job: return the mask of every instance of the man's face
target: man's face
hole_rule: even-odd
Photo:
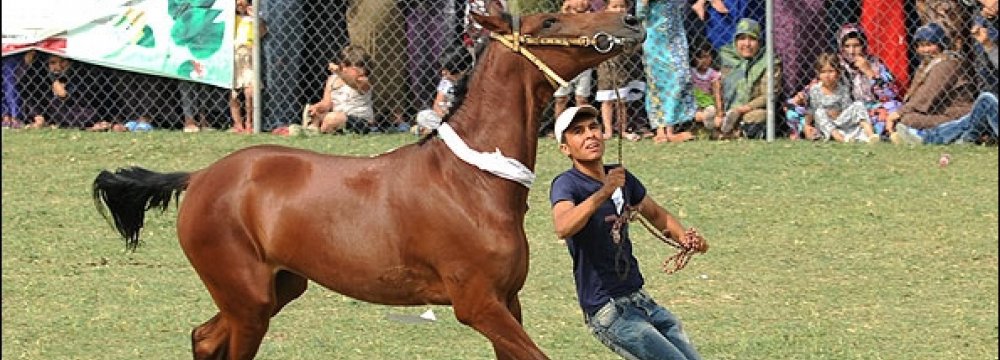
[[[591,117],[574,121],[565,131],[562,136],[564,141],[560,145],[560,151],[575,160],[583,162],[601,160],[605,151],[602,126],[595,117]]]

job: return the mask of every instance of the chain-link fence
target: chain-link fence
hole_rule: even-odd
[[[954,119],[967,114],[976,95],[986,91],[996,94],[996,30],[992,20],[981,15],[996,11],[995,0],[770,0],[649,0],[668,3],[674,11],[649,16],[672,16],[683,22],[691,65],[701,53],[712,54],[711,67],[723,71],[717,77],[726,96],[722,111],[681,130],[731,126],[738,136],[763,137],[761,120],[773,121],[776,136],[809,136],[835,138],[853,135],[832,116],[810,116],[836,101],[820,86],[821,58],[832,61],[848,90],[849,102],[861,101],[873,131],[887,137],[892,112],[919,110],[923,115]],[[369,132],[399,132],[414,126],[418,111],[433,108],[442,74],[442,59],[460,48],[470,52],[481,34],[468,15],[470,9],[482,11],[489,1],[511,8],[510,0],[355,0],[340,1],[259,0],[256,14],[266,28],[257,31],[260,63],[247,78],[261,80],[258,127],[265,132],[291,124],[301,124],[309,106],[323,99],[330,63],[336,63],[342,49],[352,43],[370,56],[366,68],[371,87]],[[99,67],[34,51],[4,57],[4,121],[14,125],[12,117],[30,125],[40,113],[48,123],[64,127],[106,127],[142,118],[159,129],[207,128],[226,129],[234,127],[234,116],[245,117],[254,111],[243,103],[252,93]],[[936,43],[954,58],[956,72],[945,85],[929,85],[941,80],[922,64],[916,36],[925,43]],[[645,94],[627,102],[630,133],[651,135],[660,122],[647,116]],[[744,17],[758,22],[758,52],[741,56],[736,43],[737,33],[748,33],[739,23]],[[569,105],[581,101],[600,105],[601,70],[593,72],[590,89],[565,98]],[[560,12],[564,0],[517,0],[522,13]],[[728,122],[727,113],[753,102],[755,95],[772,99],[756,116],[738,113],[736,126]],[[642,51],[621,60],[620,67],[634,70],[626,81],[646,81]],[[565,0],[586,4],[591,11],[603,11],[616,0]],[[694,93],[699,111],[714,104],[711,94]],[[689,76],[696,88],[706,83],[708,72],[695,69]],[[934,21],[943,30],[918,34],[918,28]],[[903,115],[901,122],[924,128],[927,119],[910,121]],[[626,12],[636,12],[635,0],[628,0]],[[836,116],[849,111],[839,108],[827,114]],[[742,72],[744,79],[733,80],[733,71]],[[545,112],[550,120],[554,109],[551,105]],[[60,91],[70,92],[68,97],[57,96]],[[540,136],[551,126],[544,124]],[[767,86],[774,86],[769,98]]]

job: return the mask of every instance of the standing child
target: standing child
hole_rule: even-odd
[[[229,101],[230,112],[233,119],[233,126],[231,132],[248,134],[253,132],[253,121],[252,117],[253,111],[253,86],[252,47],[254,36],[254,24],[253,19],[250,15],[250,4],[248,0],[236,0],[235,35],[234,43],[235,47],[234,60],[234,86],[230,94]],[[243,100],[242,105],[240,99],[242,95]]]
[[[809,88],[808,95],[809,111],[806,116],[806,126],[815,126],[822,138],[827,139],[832,138],[837,141],[842,142],[860,141],[865,142],[878,142],[879,138],[874,134],[873,129],[868,119],[868,113],[864,103],[853,99],[850,86],[843,83],[837,55],[826,53],[819,55],[816,64],[817,77],[819,82]]]
[[[725,112],[722,97],[721,72],[712,67],[714,60],[714,51],[709,42],[702,42],[696,47],[692,57],[693,66],[690,70],[693,88],[693,95],[697,109],[694,116],[695,121],[703,123],[704,127],[710,131],[721,126]]]
[[[374,118],[372,103],[371,85],[368,75],[368,55],[361,47],[350,45],[342,49],[341,56],[339,63],[331,63],[329,68],[332,73],[325,86],[323,99],[318,102],[307,107],[307,112],[311,119],[310,127],[318,126],[320,132],[329,133],[344,129],[360,133],[367,133],[373,124]]]
[[[561,114],[567,107],[569,103],[569,96],[574,94],[575,106],[582,106],[588,104],[593,85],[592,83],[593,69],[587,69],[568,82],[566,86],[562,86],[557,89],[554,94],[555,101],[553,110],[555,114]],[[588,0],[564,0],[561,9],[561,13],[586,13],[590,12],[590,5]]]
[[[598,65],[597,70],[598,89],[595,100],[601,103],[601,113],[603,121],[603,135],[605,139],[610,139],[614,133],[613,120],[627,117],[627,102],[640,99],[646,84],[636,79],[641,75],[633,73],[637,52],[628,49],[626,52],[618,55]],[[610,0],[604,11],[611,13],[622,13],[627,11],[629,7],[629,0]],[[622,135],[629,140],[638,141],[641,137],[633,132],[628,132]]]
[[[417,134],[424,135],[437,128],[441,123],[444,116],[449,113],[455,100],[455,85],[465,76],[466,72],[472,65],[473,61],[471,53],[464,49],[457,49],[442,56],[441,65],[441,79],[437,87],[435,97],[431,109],[422,110],[417,115],[416,120],[417,126],[415,127]]]

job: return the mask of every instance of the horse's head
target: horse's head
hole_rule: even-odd
[[[492,16],[473,14],[477,22],[490,31],[493,38],[513,50],[521,53],[544,73],[555,86],[565,79],[569,79],[619,53],[626,48],[640,44],[644,40],[645,32],[636,18],[630,15],[617,13],[588,13],[586,14],[538,14],[521,17],[499,16]]]

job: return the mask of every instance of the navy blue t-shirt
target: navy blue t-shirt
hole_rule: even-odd
[[[611,234],[613,222],[606,220],[609,215],[618,215],[614,201],[610,198],[602,203],[580,231],[566,239],[568,249],[573,261],[573,269],[578,298],[581,307],[586,314],[592,315],[613,297],[629,294],[642,288],[644,281],[638,267],[638,263],[632,252],[632,246],[628,234],[628,223],[624,227],[621,237],[622,243],[620,251],[614,243]],[[550,201],[552,205],[565,200],[572,201],[574,205],[578,205],[600,189],[603,184],[598,180],[588,176],[573,167],[553,179],[550,192]],[[626,177],[623,195],[630,205],[637,206],[646,195],[646,190],[636,177],[626,170]],[[605,172],[615,166],[606,166]],[[616,255],[619,263],[616,268]]]

